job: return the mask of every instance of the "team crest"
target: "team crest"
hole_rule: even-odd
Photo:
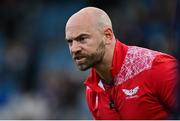
[[[129,90],[127,89],[122,89],[122,91],[123,91],[125,95],[129,96],[133,96],[138,92],[139,88],[139,86],[138,86],[134,88]]]

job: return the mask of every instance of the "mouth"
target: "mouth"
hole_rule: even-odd
[[[77,64],[80,65],[84,63],[86,58],[84,57],[75,57],[74,59]]]

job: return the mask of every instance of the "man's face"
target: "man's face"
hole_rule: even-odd
[[[66,27],[66,39],[68,43],[71,55],[80,70],[84,71],[92,67],[93,67],[102,62],[105,52],[105,45],[103,40],[103,36],[98,29],[93,28],[92,26],[84,25],[85,26],[79,25],[75,25],[77,26],[72,26]]]

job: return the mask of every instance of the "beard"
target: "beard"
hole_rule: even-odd
[[[93,53],[89,54],[83,54],[83,56],[85,59],[83,63],[81,64],[77,64],[79,69],[82,71],[88,70],[89,68],[94,67],[100,63],[101,63],[104,57],[105,51],[105,43],[104,45],[103,40],[96,49],[97,50]]]

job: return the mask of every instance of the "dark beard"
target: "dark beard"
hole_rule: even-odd
[[[92,67],[94,67],[100,63],[101,63],[104,57],[105,51],[105,43],[104,45],[103,40],[99,45],[95,52],[90,55],[87,55],[86,58],[87,60],[85,64],[80,66],[79,69],[82,71],[84,71]]]

